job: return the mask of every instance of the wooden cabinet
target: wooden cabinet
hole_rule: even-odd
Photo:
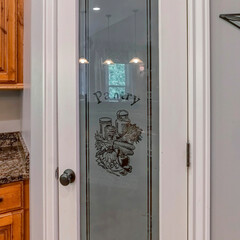
[[[19,210],[21,211],[17,211],[5,214],[0,215],[0,240],[15,240],[13,239],[20,240],[24,240],[23,221],[24,217],[23,210]]]
[[[29,240],[30,238],[30,226],[29,221],[30,217],[29,210],[29,181],[24,181],[24,240]]]
[[[8,184],[0,186],[0,240],[29,240],[29,198],[28,200],[29,194],[29,186],[28,182],[18,182],[16,183]]]
[[[23,26],[23,0],[0,0],[1,7],[0,14],[0,89],[23,89]]]

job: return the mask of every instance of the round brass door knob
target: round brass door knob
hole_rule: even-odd
[[[66,170],[65,170],[63,174],[60,177],[60,183],[64,186],[66,186],[75,181],[75,174],[73,170],[69,169],[68,169]]]

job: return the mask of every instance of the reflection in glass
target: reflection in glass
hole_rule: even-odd
[[[80,142],[80,226],[81,240],[154,240],[159,239],[159,87],[158,24],[158,0],[121,0],[101,1],[101,11],[92,11],[96,4],[96,0],[80,0],[80,11],[85,12],[83,20],[79,19],[80,30],[79,43],[80,51],[79,58],[83,56],[88,60],[90,64],[79,64]],[[129,63],[131,58],[134,64]]]
[[[111,59],[107,59],[102,63],[105,65],[113,65],[114,63]]]
[[[109,58],[109,54],[110,50],[109,52],[110,42],[110,20],[111,16],[109,13],[107,16],[106,14],[108,25],[108,42],[107,51],[106,51],[108,55],[107,58],[103,63],[105,65],[111,65],[115,63]]]
[[[86,37],[85,34],[83,34],[81,35],[80,44],[81,42],[80,47],[80,52],[81,57],[79,59],[79,63],[82,64],[89,64],[89,61],[82,55],[81,54],[85,53],[83,54],[85,55],[86,50],[86,46],[85,41]],[[80,11],[80,21],[84,23],[86,12],[87,11]],[[81,48],[82,46],[83,50]]]
[[[131,59],[129,63],[134,63],[136,64],[143,63],[143,62],[140,58],[136,57],[137,55],[137,14],[138,10],[133,10],[134,14],[134,34],[135,32],[134,37],[135,49],[135,57]]]
[[[89,64],[88,60],[86,58],[82,57],[79,59],[79,63],[82,64]]]
[[[116,64],[114,65],[108,66],[108,75],[107,73],[108,79],[108,84],[109,98],[112,99],[119,99],[119,97],[117,96],[124,95],[125,95],[126,91],[126,79],[127,81],[126,68],[127,68],[125,64]]]
[[[140,58],[136,57],[133,57],[135,58],[131,59],[129,63],[135,63],[136,64],[143,63],[143,62]]]

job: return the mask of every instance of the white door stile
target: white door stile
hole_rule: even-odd
[[[65,187],[59,184],[59,240],[71,239],[76,240],[80,237],[79,233],[80,229],[79,214],[80,210],[79,191],[80,187],[79,180],[79,130],[78,90],[78,1],[76,0],[67,1],[63,0],[59,0],[58,3],[58,134],[59,172],[60,176],[66,169],[72,169],[76,175],[76,179],[74,183]]]
[[[210,0],[197,1],[189,0],[188,3],[188,23],[189,29],[188,34],[189,70],[188,74],[189,82],[189,140],[191,144],[191,165],[189,169],[189,211],[188,209],[189,227],[188,232],[189,240],[210,240]]]
[[[186,155],[187,131],[187,25],[186,0],[174,1],[176,0],[164,0],[160,2],[159,20],[160,24],[160,86],[160,177],[160,240],[187,240],[187,178]]]

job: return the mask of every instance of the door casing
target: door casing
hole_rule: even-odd
[[[210,0],[204,0],[200,1],[188,0],[188,113],[189,117],[188,118],[188,136],[191,147],[191,165],[189,169],[188,182],[188,240],[210,240],[210,151],[211,153],[210,144],[210,79]]]
[[[57,112],[57,59],[58,55],[57,46],[57,20],[59,16],[57,9],[58,4],[56,0],[32,0],[32,4],[31,8],[32,14],[32,20],[31,34],[32,38],[31,51],[31,103],[32,107],[31,116],[31,140],[32,138],[31,159],[30,204],[31,226],[31,238],[37,240],[58,240],[58,200],[57,196],[58,182],[55,177],[55,170],[57,169],[58,147],[57,141],[58,137]],[[210,159],[210,86],[209,35],[209,0],[204,0],[200,2],[196,3],[192,0],[188,0],[186,7],[186,21],[188,25],[187,37],[188,41],[188,91],[189,95],[188,99],[189,113],[189,141],[191,145],[191,166],[188,171],[189,188],[188,211],[188,240],[210,239],[209,235],[210,223],[209,219],[210,213],[210,169],[209,165]],[[170,12],[181,2],[162,0],[160,6],[160,13],[167,10]],[[165,23],[161,25],[162,30],[166,28],[168,23],[173,23],[176,19],[174,14],[169,14],[169,18]],[[73,113],[77,117],[73,120],[76,122],[78,118],[77,108]],[[79,140],[73,135],[75,143]],[[165,236],[163,231],[162,240]],[[164,230],[164,225],[160,228]],[[163,38],[160,43],[163,44]],[[72,7],[70,3],[68,7]],[[66,76],[68,80],[70,76]]]

